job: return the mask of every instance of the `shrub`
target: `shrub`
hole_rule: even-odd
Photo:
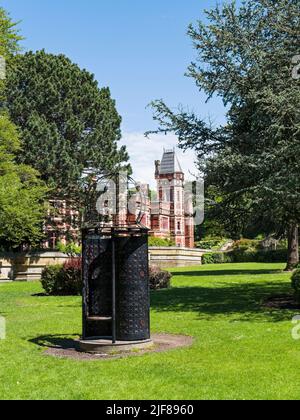
[[[238,249],[228,253],[231,258],[232,262],[237,262],[235,263],[244,262],[286,262],[287,258],[287,250],[283,249],[276,250],[272,251],[265,251],[261,250],[257,251],[245,251]]]
[[[295,296],[298,302],[300,303],[300,269],[298,269],[293,273],[292,278],[292,286],[295,291]]]
[[[81,258],[72,258],[63,265],[50,266],[45,268],[42,273],[42,285],[45,291],[48,295],[63,296],[69,296],[80,295],[82,291],[82,281]]]
[[[202,264],[206,265],[209,264],[218,264],[231,263],[232,261],[231,257],[230,257],[229,253],[223,253],[219,252],[221,253],[212,253],[204,254],[202,258]]]
[[[73,257],[80,256],[82,252],[82,247],[79,245],[73,242],[71,242],[66,245],[65,245],[60,242],[61,243],[58,243],[56,248],[58,251],[63,253],[71,257]]]
[[[41,281],[43,289],[45,290],[46,294],[51,295],[52,295],[56,294],[57,290],[57,286],[59,282],[58,279],[61,275],[62,270],[63,266],[61,265],[52,265],[54,266],[49,266],[44,269],[42,273]]]
[[[232,260],[232,262],[236,263],[251,262],[256,262],[258,259],[258,252],[254,251],[238,249],[235,250],[230,252],[230,256]]]
[[[261,241],[257,240],[247,239],[242,239],[240,240],[235,242],[234,244],[234,248],[235,250],[246,251],[252,252],[257,250],[261,248],[260,247]]]
[[[82,292],[82,258],[71,258],[64,264],[62,272],[63,276],[63,289],[64,295],[80,295]]]
[[[152,247],[170,247],[175,246],[175,243],[170,239],[166,239],[154,237],[150,237],[149,240],[149,246]]]
[[[80,257],[76,258],[71,258],[64,263],[63,268],[66,270],[76,270],[81,272],[82,268],[82,258]]]
[[[220,249],[223,245],[225,245],[228,240],[227,239],[221,238],[215,237],[217,238],[208,238],[208,239],[196,242],[195,246],[198,248],[205,250],[216,250]]]
[[[211,253],[206,253],[208,254],[204,254],[202,258],[202,264],[206,265],[210,264],[214,264],[214,258],[215,254]]]
[[[202,256],[202,264],[211,264],[234,263],[261,262],[261,263],[280,262],[286,262],[287,258],[287,250],[282,249],[274,251],[262,251],[264,250],[256,251],[245,250],[238,249],[225,253],[208,253]]]
[[[153,290],[157,290],[170,288],[172,275],[168,272],[160,269],[159,267],[155,266],[150,266],[149,274],[150,282],[150,289]]]

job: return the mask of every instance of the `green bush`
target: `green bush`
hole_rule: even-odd
[[[261,251],[253,251],[238,249],[226,253],[210,253],[203,255],[202,260],[203,264],[211,264],[234,263],[261,262],[262,263],[287,262],[287,250],[267,251],[259,250]]]
[[[235,242],[234,245],[234,250],[244,251],[251,252],[255,252],[255,251],[260,249],[261,240],[243,239],[240,240]]]
[[[231,263],[232,261],[230,256],[229,253],[223,253],[219,252],[221,253],[210,253],[204,254],[202,258],[202,262],[204,265],[211,264],[218,264]]]
[[[202,264],[206,265],[210,264],[214,264],[215,262],[214,258],[215,254],[211,253],[206,253],[208,254],[204,254],[202,258]]]
[[[237,249],[235,250],[230,252],[230,256],[232,260],[232,262],[236,263],[251,262],[256,262],[258,258],[258,253],[257,251],[253,251]]]
[[[300,303],[300,269],[298,269],[293,273],[292,278],[292,286],[295,291],[295,295],[298,302]]]
[[[204,240],[196,242],[195,246],[200,249],[207,250],[217,250],[221,248],[227,241],[227,239],[217,237],[215,238],[208,238]]]
[[[287,258],[287,250],[283,249],[276,250],[272,251],[262,251],[264,250],[253,251],[237,249],[228,253],[230,257],[232,262],[238,263],[245,262],[286,262]]]
[[[175,243],[170,239],[166,239],[154,237],[150,237],[149,240],[149,246],[152,247],[171,247],[175,246]]]
[[[61,275],[63,266],[61,265],[52,265],[54,266],[49,266],[47,267],[43,270],[41,280],[42,286],[45,291],[47,295],[52,295],[56,294],[58,286],[58,285],[61,281],[57,279],[61,277]]]
[[[73,257],[80,256],[82,252],[82,247],[79,245],[73,242],[71,242],[66,245],[61,243],[58,243],[56,248],[57,250],[58,251],[63,253],[71,257]]]
[[[81,258],[72,258],[63,265],[48,266],[43,270],[42,275],[41,282],[44,289],[47,295],[58,296],[77,296],[81,294],[82,290],[81,262]]]

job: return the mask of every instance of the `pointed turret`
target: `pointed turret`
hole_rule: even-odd
[[[180,173],[183,174],[182,168],[176,155],[175,149],[171,150],[164,150],[164,152],[163,156],[159,170],[159,174],[162,175],[167,175],[176,173]]]

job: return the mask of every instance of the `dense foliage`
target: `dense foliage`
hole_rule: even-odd
[[[204,239],[195,243],[195,246],[200,249],[209,250],[217,250],[221,249],[223,245],[225,245],[228,241],[228,239],[226,239],[218,237],[208,237]]]
[[[47,295],[60,296],[76,296],[82,294],[81,258],[72,258],[63,265],[55,265],[46,267],[43,271],[41,281],[43,288]]]
[[[219,264],[230,263],[233,261],[228,253],[216,252],[214,253],[208,253],[203,255],[202,260],[202,264],[206,265],[209,264]]]
[[[79,256],[81,255],[82,251],[82,246],[78,245],[79,244],[72,242],[70,242],[66,244],[60,243],[59,242],[56,248],[57,250],[58,251],[67,255],[74,258],[74,257]]]
[[[47,190],[44,184],[39,180],[37,172],[29,166],[16,164],[15,159],[16,154],[21,150],[21,145],[16,127],[11,123],[5,115],[0,116],[0,247],[5,250],[18,249],[23,245],[37,245],[43,239],[42,227],[46,209],[44,205],[44,201]]]
[[[212,264],[235,263],[245,263],[256,262],[258,263],[285,262],[287,258],[288,251],[284,249],[272,250],[248,250],[237,249],[225,253],[219,252],[203,254],[202,261],[203,264]]]
[[[155,237],[149,237],[149,246],[152,247],[171,247],[175,246],[175,242],[170,239],[167,239]]]

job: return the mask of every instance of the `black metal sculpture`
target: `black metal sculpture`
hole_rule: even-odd
[[[139,205],[134,218],[128,216],[128,210],[123,196],[134,191],[127,184],[133,180],[118,174],[104,175],[96,181],[93,193],[89,195],[89,206],[85,218],[84,227],[82,231],[83,247],[83,340],[100,339],[111,340],[113,344],[119,341],[137,342],[150,339],[150,303],[149,280],[148,251],[148,230],[141,222],[143,211],[142,199],[138,199]],[[139,187],[135,185],[136,194],[140,194]]]

